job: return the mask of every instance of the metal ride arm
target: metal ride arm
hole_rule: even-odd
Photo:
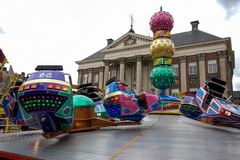
[[[13,85],[14,87],[17,81],[19,76],[16,74],[15,73],[13,77],[10,77],[10,79],[8,84],[4,92],[3,92],[2,96],[0,100],[0,103],[1,105],[4,98],[8,93],[9,90]]]

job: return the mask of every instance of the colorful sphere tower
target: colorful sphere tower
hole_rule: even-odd
[[[155,88],[157,88],[161,90],[161,94],[165,94],[165,90],[171,87],[175,82],[176,78],[176,74],[172,67],[172,58],[171,58],[174,54],[175,50],[174,48],[174,44],[171,40],[170,37],[170,33],[173,27],[173,25],[174,21],[172,15],[169,13],[161,10],[160,11],[154,14],[151,18],[149,23],[150,25],[150,29],[152,30],[153,34],[154,41],[150,47],[151,55],[153,58],[154,63],[154,67],[150,74],[151,83],[153,84]]]

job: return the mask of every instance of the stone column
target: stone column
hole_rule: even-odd
[[[187,72],[186,74],[187,71],[186,66],[186,56],[183,56],[179,57],[181,65],[180,63],[181,70],[181,74],[180,72],[181,76],[181,91],[184,92],[182,91],[187,91],[187,81],[186,76]]]
[[[119,80],[122,82],[124,82],[125,78],[124,80],[125,66],[125,58],[121,58],[120,63],[120,71]]]
[[[102,89],[104,88],[103,83],[104,78],[103,71],[103,67],[100,67],[99,70],[99,88]]]
[[[227,81],[227,51],[220,51],[216,54],[218,54],[219,60],[220,76],[221,80],[228,82]]]
[[[117,64],[115,63],[116,64],[112,64],[111,67],[111,77],[115,76],[116,78],[117,74]]]
[[[137,56],[137,60],[136,71],[136,92],[137,94],[141,92],[142,84],[142,57],[141,56]]]
[[[165,90],[165,94],[168,95],[169,95],[170,91],[169,87],[168,89]]]
[[[198,54],[197,57],[198,55],[199,66],[199,70],[200,82],[200,86],[204,85],[204,83],[206,80],[206,74],[205,59],[206,55],[204,54]]]
[[[92,72],[92,68],[89,68],[88,71],[88,83],[91,83],[92,81],[92,76],[93,78]]]
[[[104,88],[108,79],[109,81],[109,60],[104,60],[104,66],[105,64],[104,73],[104,86],[103,86]]]
[[[80,85],[82,82],[82,70],[80,69],[78,69],[78,80],[77,84]]]
[[[148,74],[148,91],[152,93],[152,90],[153,86],[150,79],[150,74],[153,68],[153,63],[151,62],[149,63],[148,64],[148,72],[147,70]],[[156,91],[156,90],[155,89],[155,91]],[[155,95],[155,92],[154,93]],[[159,93],[160,93],[160,92],[159,91]]]

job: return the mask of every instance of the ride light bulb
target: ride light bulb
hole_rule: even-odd
[[[225,115],[230,116],[231,116],[231,113],[229,111],[225,111]]]

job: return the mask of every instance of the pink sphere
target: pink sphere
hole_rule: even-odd
[[[161,12],[156,12],[151,18],[149,24],[150,24],[150,28],[152,31],[154,33],[159,30],[164,30],[171,31],[173,27],[174,20],[171,14],[167,12],[163,11],[159,11]]]

